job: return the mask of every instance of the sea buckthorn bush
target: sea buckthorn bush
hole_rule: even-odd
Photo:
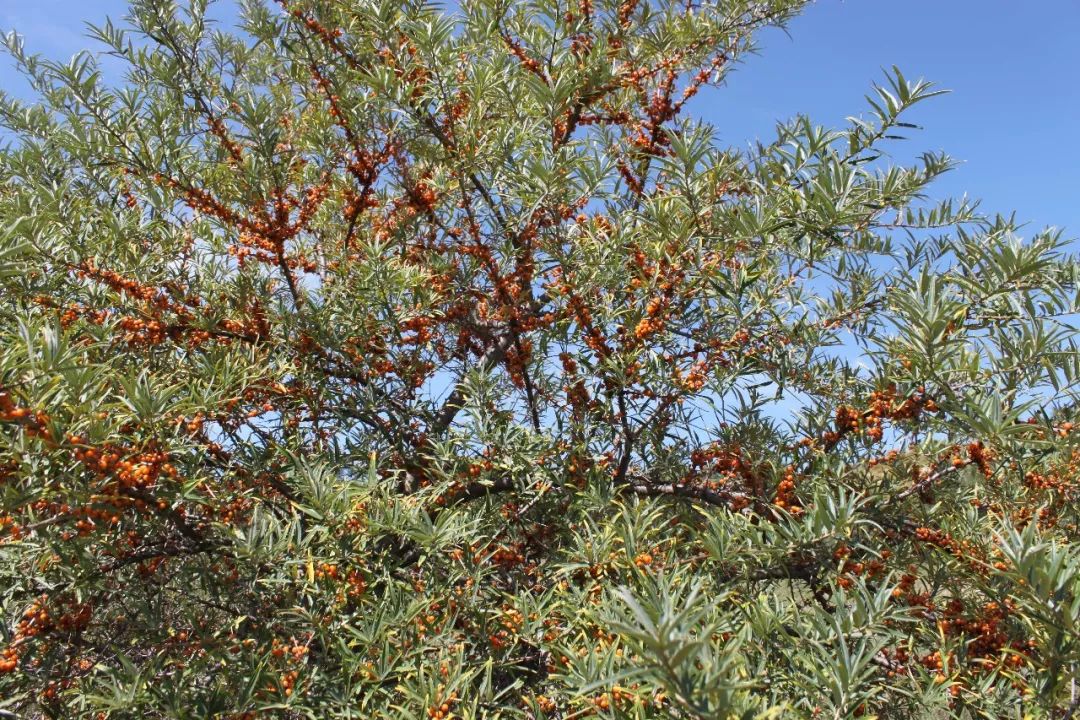
[[[888,159],[915,106],[940,92],[893,69],[845,126],[828,130],[801,116],[777,126],[774,138],[743,149],[726,147],[696,114],[768,26],[781,26],[804,7],[802,0],[468,0],[446,7],[421,0],[244,0],[238,25],[213,22],[205,1],[135,0],[126,19],[91,27],[95,51],[62,63],[32,55],[13,34],[6,47],[36,92],[33,102],[0,96],[0,692],[0,716],[24,718],[552,718],[1071,718],[1080,708],[1077,386],[1077,263],[1060,231],[1026,231],[966,200],[933,200],[933,182],[953,161],[930,152],[905,165]]]

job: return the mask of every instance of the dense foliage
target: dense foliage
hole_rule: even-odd
[[[1027,233],[965,201],[930,202],[926,189],[952,162],[938,153],[897,165],[885,153],[911,126],[904,112],[938,91],[892,72],[847,127],[830,131],[800,117],[777,127],[774,142],[730,150],[694,114],[696,93],[720,84],[764,26],[785,24],[802,0],[467,0],[450,9],[418,0],[246,0],[234,31],[207,21],[205,1],[135,0],[123,30],[109,22],[91,31],[107,54],[58,64],[28,54],[14,35],[6,44],[39,96],[33,105],[0,97],[0,453],[0,716],[68,718],[949,718],[1073,717],[1080,706],[1079,451],[1075,434],[1077,265],[1059,232]]]

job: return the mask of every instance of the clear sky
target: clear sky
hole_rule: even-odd
[[[1069,237],[1080,237],[1080,143],[1074,135],[1080,128],[1080,0],[1031,0],[1028,4],[1006,0],[820,0],[790,25],[789,34],[771,30],[761,35],[762,55],[749,59],[722,90],[701,95],[694,108],[718,127],[725,144],[742,145],[756,137],[769,139],[774,122],[804,112],[823,125],[841,124],[845,116],[864,111],[863,96],[885,68],[897,64],[908,77],[926,77],[954,93],[928,101],[912,118],[926,129],[912,134],[905,153],[942,149],[965,163],[937,185],[936,196],[967,194],[984,199],[984,210],[1011,212],[1035,226],[1054,225],[1065,228]],[[126,0],[0,0],[0,29],[23,33],[29,50],[64,59],[89,44],[83,35],[84,22],[123,15]],[[9,60],[0,57],[0,87],[24,94]],[[217,0],[225,12],[230,0]]]

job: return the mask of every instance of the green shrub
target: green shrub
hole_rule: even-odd
[[[122,85],[108,85],[91,54],[60,64],[26,54],[14,35],[6,44],[39,96],[34,105],[0,97],[0,227],[0,715],[33,718],[967,718],[1074,717],[1078,708],[1078,449],[1075,435],[1077,264],[1056,230],[1019,238],[1013,224],[965,202],[928,200],[928,186],[953,163],[929,153],[910,166],[885,165],[883,150],[908,128],[906,110],[939,92],[894,70],[871,94],[867,113],[834,131],[800,118],[778,127],[772,144],[726,150],[686,105],[699,89],[719,84],[765,26],[782,25],[804,6],[800,0],[510,2],[467,0],[453,10],[410,0],[299,0],[279,6],[248,0],[233,35],[205,20],[205,1],[136,0],[124,29],[107,23],[92,32],[125,71]]]

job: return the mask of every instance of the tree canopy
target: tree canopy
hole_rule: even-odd
[[[17,718],[824,718],[1071,718],[1080,710],[1080,602],[1076,420],[1078,268],[1061,231],[1031,232],[966,200],[934,199],[931,185],[954,161],[933,152],[905,165],[888,152],[915,130],[907,111],[940,91],[893,68],[842,128],[827,129],[802,116],[776,125],[775,138],[743,148],[725,147],[692,98],[718,90],[766,26],[785,26],[804,0],[467,0],[450,7],[422,0],[242,0],[238,27],[210,22],[206,0],[135,0],[125,21],[91,27],[97,50],[60,63],[30,54],[15,34],[5,44],[37,95],[31,103],[0,95],[0,709]]]

